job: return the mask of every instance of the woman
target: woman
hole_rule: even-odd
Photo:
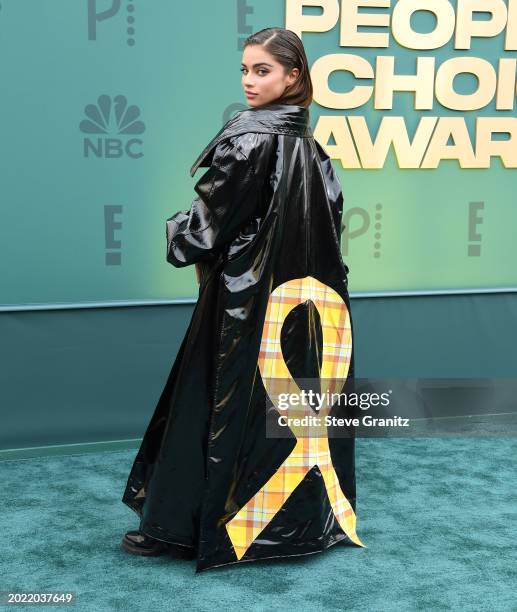
[[[200,285],[198,300],[184,339],[129,476],[122,501],[140,516],[140,529],[126,533],[122,546],[130,553],[146,555],[169,553],[197,560],[196,572],[223,565],[268,558],[297,556],[321,551],[338,541],[363,546],[355,531],[355,473],[353,436],[329,438],[327,434],[307,435],[299,428],[278,425],[280,390],[302,390],[302,380],[321,390],[320,380],[332,382],[324,387],[339,392],[347,379],[353,380],[352,332],[347,285],[348,268],[341,259],[340,240],[343,196],[328,156],[312,136],[308,107],[312,100],[312,86],[306,57],[300,38],[288,29],[267,28],[246,39],[243,49],[242,81],[249,107],[229,120],[198,157],[191,170],[191,176],[201,166],[209,168],[194,187],[197,194],[189,211],[180,211],[166,221],[167,259],[175,268],[195,264]]]

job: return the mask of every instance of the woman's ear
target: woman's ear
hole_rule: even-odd
[[[289,75],[289,81],[288,85],[290,86],[294,84],[299,76],[299,69],[294,67]]]

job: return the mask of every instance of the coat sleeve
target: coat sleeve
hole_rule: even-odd
[[[198,195],[193,201],[189,211],[181,211],[166,220],[167,254],[167,261],[176,267],[183,267],[202,261],[207,261],[219,254],[226,244],[232,241],[238,234],[240,228],[254,212],[258,197],[258,182],[251,164],[248,159],[235,144],[228,139],[219,143],[215,148],[211,166],[199,180],[194,188]]]

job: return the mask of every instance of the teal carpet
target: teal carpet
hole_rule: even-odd
[[[517,610],[516,438],[383,439],[357,439],[357,532],[367,548],[351,547],[339,543],[325,552],[287,560],[261,561],[218,568],[195,574],[195,562],[162,557],[146,558],[130,556],[118,547],[124,531],[138,527],[138,517],[120,501],[135,450],[0,461],[2,519],[2,558],[0,590],[75,591],[78,600],[73,609],[101,612],[112,610],[206,610],[211,612],[237,610],[359,610],[376,611],[403,610]],[[32,606],[6,606],[1,609],[36,609]],[[69,605],[38,607],[65,610]]]

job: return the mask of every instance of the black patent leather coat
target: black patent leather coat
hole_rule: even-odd
[[[251,560],[308,554],[320,551],[338,542],[363,546],[355,531],[355,474],[353,437],[324,439],[316,457],[293,435],[283,438],[266,435],[266,414],[277,413],[267,376],[319,379],[323,371],[344,381],[354,377],[352,330],[347,284],[348,269],[339,253],[343,195],[329,158],[312,134],[307,107],[272,104],[243,110],[230,119],[206,147],[191,168],[191,176],[200,166],[208,168],[194,187],[197,194],[189,210],[176,213],[166,221],[167,259],[175,268],[197,264],[202,272],[198,300],[181,346],[130,473],[122,500],[141,517],[140,529],[151,536],[194,550],[197,558],[196,571]]]

